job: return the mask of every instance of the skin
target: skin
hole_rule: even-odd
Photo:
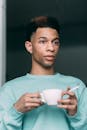
[[[53,75],[54,73],[54,65],[58,51],[59,51],[60,42],[59,41],[59,36],[58,32],[54,29],[46,27],[42,28],[39,28],[35,31],[31,37],[31,41],[26,41],[25,43],[25,47],[28,52],[32,54],[32,65],[31,72],[29,73],[36,75]],[[38,93],[26,93],[28,94],[24,94],[14,105],[15,108],[19,111],[24,113],[38,107],[42,104],[40,100],[40,94]],[[66,94],[69,95],[69,98],[58,101],[61,105],[58,106],[58,107],[66,109],[69,115],[74,115],[77,111],[77,100],[75,94],[73,92],[69,92],[68,88],[67,90],[62,93],[62,96]]]
[[[30,52],[32,55],[32,64],[31,73],[34,74],[40,75],[47,74],[54,74],[54,71],[53,66],[55,62],[56,56],[59,50],[59,36],[56,30],[55,29],[47,28],[38,28],[36,32],[37,33],[34,33],[31,39],[31,42],[27,41],[25,44],[25,46],[28,52]]]
[[[62,108],[66,109],[68,114],[72,116],[76,114],[77,110],[77,99],[74,93],[75,92],[71,92],[67,89],[68,90],[64,91],[63,90],[62,97],[65,95],[68,95],[69,97],[70,98],[60,100],[60,101],[57,102],[61,104],[57,106],[60,108]]]

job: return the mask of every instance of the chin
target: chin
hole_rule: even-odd
[[[53,67],[55,65],[53,64],[44,64],[43,67],[49,69]]]

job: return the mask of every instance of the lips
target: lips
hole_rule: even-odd
[[[47,55],[45,56],[46,60],[51,61],[52,61],[56,58],[55,57],[54,55]]]

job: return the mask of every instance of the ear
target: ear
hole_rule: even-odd
[[[25,42],[25,47],[27,51],[31,54],[32,54],[32,43],[28,41]]]

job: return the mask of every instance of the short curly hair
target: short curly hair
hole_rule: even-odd
[[[56,29],[56,30],[58,33],[59,35],[60,31],[60,26],[58,21],[55,17],[45,16],[39,16],[37,17],[36,17],[30,20],[31,21],[27,24],[26,29],[26,41],[31,41],[31,37],[34,32],[36,32],[37,28],[41,27],[39,28],[48,27],[55,29]]]

